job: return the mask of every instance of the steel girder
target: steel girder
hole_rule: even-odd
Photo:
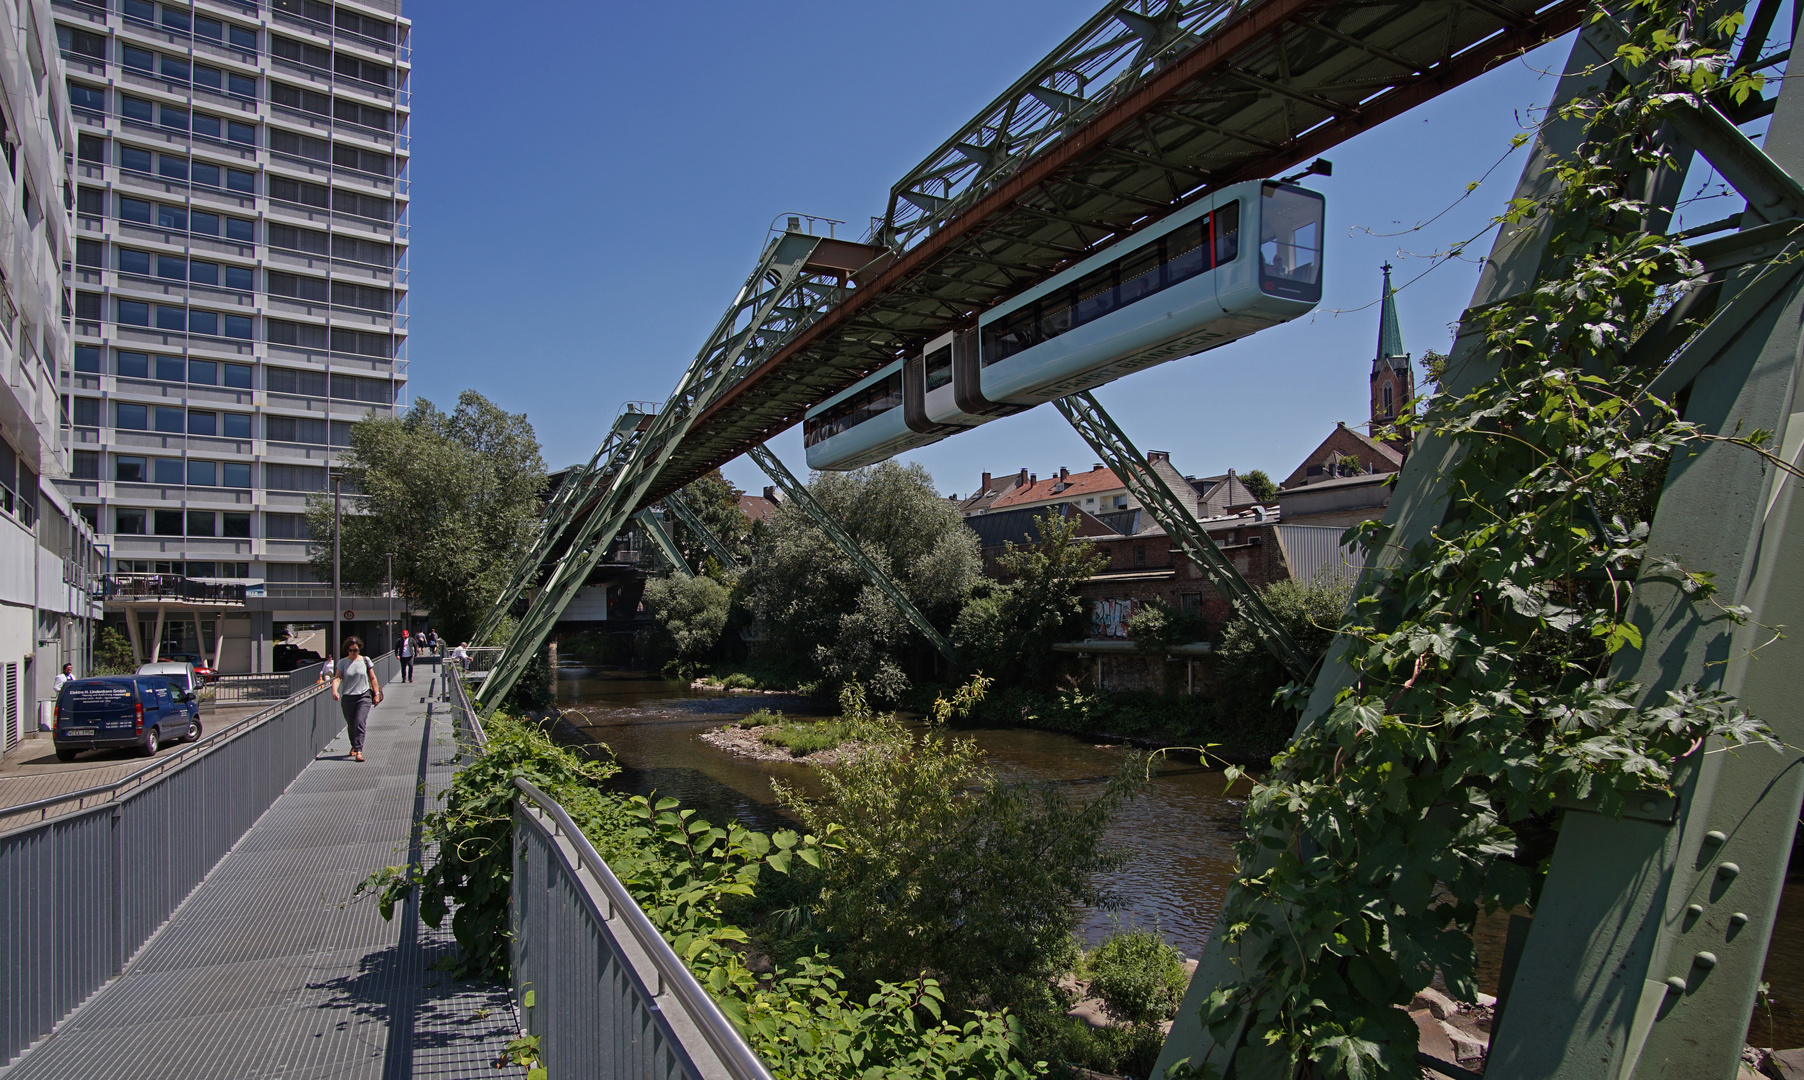
[[[708,408],[698,434],[681,448],[651,494],[658,498],[798,422],[806,408],[942,331],[969,326],[976,315],[1087,254],[1227,183],[1273,175],[1576,26],[1584,8],[1577,0],[1453,3],[1431,0],[1347,4],[1323,0],[1274,0],[1245,4],[1115,0],[896,185],[878,242],[897,246],[875,250],[847,301],[801,332]],[[992,143],[1008,155],[987,155]]]
[[[1566,806],[1555,853],[1514,971],[1506,973],[1485,1075],[1511,1079],[1734,1077],[1804,791],[1797,752],[1707,748],[1676,801],[1653,798],[1622,818],[1605,818],[1581,806]],[[1780,168],[1708,108],[1673,125],[1750,199],[1745,232],[1692,247],[1713,278],[1644,332],[1629,353],[1630,361],[1664,366],[1649,389],[1665,397],[1690,387],[1685,417],[1716,433],[1765,427],[1782,433],[1782,457],[1795,462],[1804,443],[1798,325],[1804,318],[1804,221],[1771,219],[1797,213],[1794,178],[1804,170],[1804,92],[1784,94],[1768,139],[1788,168]],[[1788,639],[1762,646],[1761,634],[1804,608],[1804,505],[1795,482],[1748,450],[1718,444],[1673,465],[1648,546],[1692,570],[1714,571],[1729,604],[1746,604],[1755,614],[1744,627],[1699,617],[1649,560],[1634,601],[1646,648],[1621,654],[1616,675],[1640,681],[1648,698],[1688,681],[1723,687],[1770,723],[1790,747],[1804,745],[1804,724],[1790,684],[1804,656]],[[1417,441],[1386,515],[1392,539],[1367,567],[1360,588],[1382,588],[1397,558],[1442,524],[1451,494],[1446,478],[1465,449],[1458,443],[1431,434]],[[1216,1043],[1191,1022],[1212,990],[1238,980],[1234,958],[1212,940],[1201,961],[1155,1072],[1184,1057],[1226,1065],[1240,1036]],[[1536,220],[1500,234],[1468,311],[1532,290],[1546,272],[1547,221]],[[1620,31],[1606,20],[1588,26],[1576,42],[1550,116],[1561,102],[1600,92],[1611,73]],[[1515,194],[1534,200],[1552,193],[1548,160],[1572,153],[1583,133],[1572,120],[1546,126]],[[1449,362],[1446,392],[1457,395],[1496,375],[1475,323],[1465,321]],[[1347,683],[1346,641],[1337,641],[1313,687],[1299,730],[1326,712]],[[1640,190],[1659,211],[1648,227],[1662,230],[1684,177],[1670,172],[1644,177]],[[1691,333],[1676,317],[1708,318],[1722,297],[1730,298],[1702,332]],[[1681,174],[1693,147],[1674,142]]]
[[[785,232],[770,241],[760,261],[661,410],[652,416],[625,455],[616,454],[619,466],[597,481],[592,499],[580,506],[572,499],[572,522],[566,529],[568,551],[554,564],[477,695],[482,706],[493,708],[503,700],[530,658],[543,644],[557,620],[602,559],[614,537],[632,515],[646,503],[649,489],[708,403],[748,365],[757,363],[772,347],[840,298],[846,283],[843,276],[811,267],[810,259],[825,241],[810,235]],[[545,554],[537,549],[527,555],[535,567]]]
[[[650,508],[636,511],[633,518],[652,540],[656,548],[672,571],[685,578],[693,578],[695,574],[663,523]]]
[[[721,565],[723,569],[738,570],[738,562],[732,553],[686,504],[678,493],[673,492],[663,500],[664,505],[698,538],[709,552]]]
[[[527,553],[517,562],[509,579],[477,630],[473,641],[484,643],[528,588],[544,563],[556,554],[564,533],[579,507],[587,505],[593,498],[600,483],[610,476],[648,426],[649,416],[634,404],[622,408],[606,438],[586,465],[572,473],[557,489],[541,515],[536,533]]]
[[[1184,501],[1176,495],[1090,392],[1081,392],[1055,401],[1058,409],[1111,470],[1122,479],[1134,496],[1194,564],[1203,569],[1216,589],[1241,613],[1252,621],[1268,649],[1298,683],[1307,683],[1313,672],[1313,659],[1305,654],[1254,589],[1222,553]]]
[[[952,645],[925,617],[894,581],[887,569],[871,559],[815,498],[765,446],[757,445],[746,452],[794,504],[802,508],[829,539],[863,572],[866,577],[927,641],[949,661],[956,664],[957,657]]]

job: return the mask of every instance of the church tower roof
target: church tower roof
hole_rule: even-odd
[[[1395,291],[1391,283],[1391,265],[1387,262],[1382,267],[1384,277],[1378,347],[1376,361],[1402,361],[1406,366],[1408,354],[1404,350],[1401,334],[1400,322],[1395,301]]]

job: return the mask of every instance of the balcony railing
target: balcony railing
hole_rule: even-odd
[[[246,585],[190,579],[184,576],[161,574],[114,574],[106,578],[106,598],[118,601],[178,601],[244,604],[246,592]]]

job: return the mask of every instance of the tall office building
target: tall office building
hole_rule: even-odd
[[[70,339],[62,299],[62,267],[74,252],[66,203],[72,192],[65,150],[73,143],[74,128],[58,75],[52,6],[47,0],[23,0],[0,7],[0,300],[0,741],[8,750],[35,725],[38,703],[48,701],[57,672],[66,661],[85,674],[92,624],[99,615],[96,537],[50,480],[63,471],[67,459],[57,397],[57,378],[71,360]]]
[[[109,548],[113,581],[105,619],[126,631],[141,659],[154,651],[198,653],[226,670],[270,670],[272,639],[288,624],[326,621],[332,593],[307,571],[306,501],[329,487],[328,468],[358,418],[390,415],[405,406],[410,30],[397,2],[53,0],[56,31],[73,122],[75,255],[69,272],[74,338],[65,390],[71,454],[64,491]],[[354,630],[380,632],[384,603],[366,595],[345,600]]]

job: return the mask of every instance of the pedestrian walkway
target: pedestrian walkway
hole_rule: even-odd
[[[369,899],[350,900],[355,885],[375,869],[419,858],[419,821],[454,773],[455,738],[445,713],[433,716],[423,698],[425,684],[396,682],[371,715],[364,763],[353,762],[342,732],[306,769],[115,978],[2,1075],[7,1080],[168,1080],[285,1080],[521,1077],[522,1070],[493,1068],[504,1043],[519,1032],[504,987],[455,981],[441,970],[456,953],[448,931],[425,928],[412,901],[385,922]]]

